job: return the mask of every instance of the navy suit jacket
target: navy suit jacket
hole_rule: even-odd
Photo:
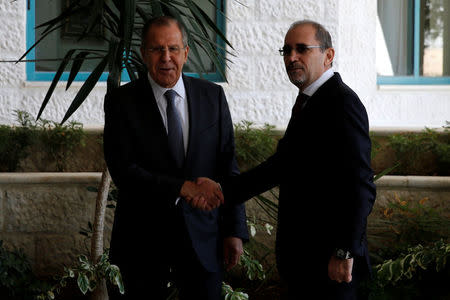
[[[284,136],[279,142],[275,154],[255,168],[236,177],[225,180],[222,184],[226,203],[242,202],[258,194],[278,185],[280,190],[276,249],[278,268],[281,276],[288,280],[297,278],[302,274],[309,276],[316,272],[319,277],[326,279],[328,261],[336,248],[348,249],[364,264],[365,272],[370,271],[366,235],[366,223],[374,202],[376,193],[370,161],[371,146],[367,113],[359,98],[348,86],[343,83],[339,74],[337,72],[317,90],[298,114],[292,116]]]
[[[146,76],[122,86],[105,96],[104,154],[106,162],[113,180],[119,190],[119,197],[116,209],[111,245],[111,259],[119,265],[136,256],[135,242],[145,240],[158,242],[149,246],[146,251],[154,252],[161,257],[169,253],[169,249],[177,248],[180,241],[175,239],[180,230],[187,230],[195,252],[205,269],[212,272],[220,270],[223,261],[222,252],[222,239],[227,236],[233,236],[248,239],[245,210],[242,204],[229,207],[222,207],[209,212],[205,212],[192,208],[183,199],[175,206],[183,181],[202,177],[208,177],[216,180],[238,174],[238,170],[235,158],[233,127],[228,106],[222,87],[209,81],[183,76],[189,112],[189,139],[186,157],[183,168],[177,168],[169,152],[167,134],[149,82]],[[180,224],[186,228],[179,229]]]

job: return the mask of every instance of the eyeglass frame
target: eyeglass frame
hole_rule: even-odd
[[[281,56],[286,57],[284,56],[289,56],[295,48],[296,53],[303,54],[309,49],[314,48],[324,48],[320,45],[308,45],[301,43],[300,44],[296,44],[296,47],[292,48],[292,46],[288,54],[283,54],[285,50],[283,48],[287,46],[289,45],[284,45],[283,47],[278,50]],[[299,47],[302,47],[303,49],[302,51],[298,51]]]
[[[157,46],[159,47],[153,47],[145,48],[144,51],[153,54],[163,54],[167,51],[171,54],[179,54],[181,50],[184,50],[188,47],[186,46],[181,47],[177,46],[165,46],[167,47],[161,46]]]

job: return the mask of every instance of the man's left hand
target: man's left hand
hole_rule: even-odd
[[[344,282],[348,283],[351,282],[352,278],[353,258],[347,259],[340,259],[336,257],[333,255],[330,260],[328,266],[328,275],[330,279],[336,281],[340,283]]]
[[[236,265],[239,261],[240,257],[243,253],[243,243],[241,239],[236,237],[226,237],[224,240],[224,260],[226,268],[227,272],[228,271]]]

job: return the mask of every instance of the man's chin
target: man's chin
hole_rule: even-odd
[[[159,79],[154,81],[157,83],[162,87],[167,88],[171,88],[175,85],[178,80],[177,78],[157,78]]]
[[[291,83],[298,87],[299,88],[304,84],[304,80],[300,79],[296,79],[290,78]]]

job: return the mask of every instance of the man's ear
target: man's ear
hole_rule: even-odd
[[[189,46],[186,46],[185,53],[185,64],[187,62],[189,50]]]
[[[145,59],[145,47],[142,45],[140,48],[140,52],[142,59]]]
[[[335,52],[334,48],[329,48],[325,50],[325,57],[324,66],[327,67],[331,66],[332,63],[334,59]]]

